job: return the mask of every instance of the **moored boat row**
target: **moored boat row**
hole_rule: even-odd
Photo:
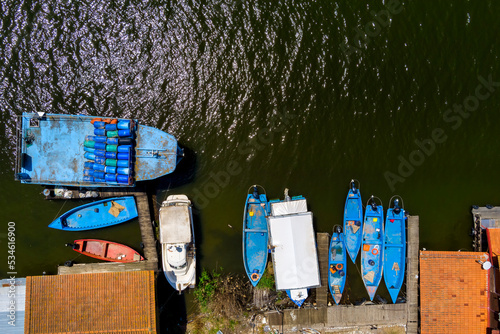
[[[354,264],[361,248],[361,276],[371,301],[383,277],[392,299],[395,304],[404,279],[406,256],[406,218],[404,208],[399,205],[400,199],[396,198],[392,207],[388,209],[385,221],[383,205],[378,198],[371,196],[364,211],[358,182],[351,180],[344,210],[344,230],[339,226],[335,226],[330,243],[328,261],[328,283],[330,292],[337,305],[341,301],[347,278],[347,260],[348,254]],[[301,196],[290,198],[285,189],[285,199],[268,201],[265,194],[259,194],[257,187],[252,186],[253,192],[247,195],[243,221],[243,257],[245,269],[253,286],[257,285],[265,269],[267,261],[267,249],[273,256],[273,264],[277,290],[285,290],[292,301],[300,307],[308,295],[308,288],[319,286],[319,266],[308,270],[312,274],[302,282],[294,276],[298,263],[306,259],[316,267],[318,263],[317,254],[312,227],[312,213],[308,212],[305,198]],[[293,281],[290,286],[280,281],[285,266],[289,282]],[[307,225],[309,216],[311,224]]]

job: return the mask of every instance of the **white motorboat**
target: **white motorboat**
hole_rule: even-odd
[[[191,202],[186,195],[170,195],[162,204],[159,213],[159,235],[162,251],[162,262],[163,270],[168,281],[180,294],[186,288],[194,288],[196,281],[196,252]]]

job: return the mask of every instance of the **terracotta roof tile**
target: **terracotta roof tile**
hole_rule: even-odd
[[[494,265],[498,267],[498,257],[500,254],[500,228],[487,228],[486,231],[487,233],[488,245],[490,256]]]
[[[488,270],[483,270],[479,261],[484,261],[489,258],[487,253],[467,252],[446,252],[420,251],[420,289],[421,311],[421,333],[452,333],[456,334],[461,333],[467,334],[472,333],[486,333],[488,322]]]
[[[156,333],[154,271],[143,271],[141,272],[126,272],[106,273],[27,277],[26,285],[25,333]]]

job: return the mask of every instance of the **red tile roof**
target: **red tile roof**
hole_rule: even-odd
[[[441,333],[465,334],[474,333],[486,333],[488,325],[488,304],[489,300],[488,285],[488,270],[483,270],[481,264],[477,261],[484,261],[489,258],[487,253],[471,252],[448,252],[420,251],[420,290],[421,312],[421,334],[430,333],[434,334]]]
[[[25,333],[156,333],[155,290],[154,284],[155,280],[153,271],[143,271],[139,272],[124,272],[27,277],[26,286]]]
[[[500,254],[500,228],[488,228],[486,229],[488,241],[488,245],[490,256],[494,265],[498,267],[498,257]]]

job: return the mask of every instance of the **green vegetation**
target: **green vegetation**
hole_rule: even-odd
[[[261,289],[275,290],[275,281],[274,276],[271,272],[273,271],[268,268],[265,271],[256,288]]]
[[[199,307],[201,313],[197,314],[188,327],[188,332],[200,334],[205,333],[216,333],[219,329],[223,332],[234,332],[236,328],[246,327],[245,314],[245,307],[251,300],[251,289],[248,281],[238,276],[231,274],[222,274],[222,267],[217,270],[203,270],[196,288],[194,291],[194,295]]]
[[[214,270],[210,272],[204,269],[200,277],[199,281],[195,290],[194,291],[194,295],[198,302],[200,306],[201,312],[206,312],[210,311],[207,308],[210,300],[213,300],[215,294],[218,289],[220,289],[221,281],[221,273]],[[219,269],[222,271],[223,267]]]

